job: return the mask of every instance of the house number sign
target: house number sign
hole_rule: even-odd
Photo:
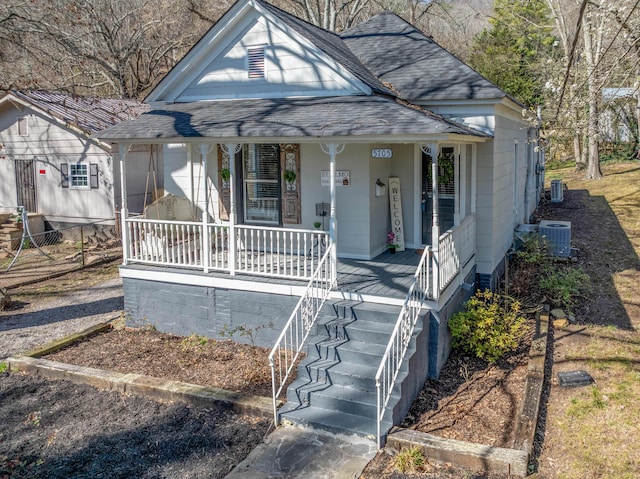
[[[374,148],[371,150],[371,154],[372,158],[392,158],[392,149],[390,148]]]

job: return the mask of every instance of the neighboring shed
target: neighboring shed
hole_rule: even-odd
[[[74,97],[66,94],[37,91],[12,91],[0,95],[0,208],[0,212],[15,212],[15,207],[23,205],[29,212],[42,214],[51,227],[97,222],[113,226],[116,212],[120,206],[120,174],[114,166],[110,145],[90,137],[101,130],[137,116],[149,109],[138,101],[107,98]],[[139,145],[131,152],[133,160],[127,178],[128,199],[133,211],[141,212],[145,201],[150,203],[151,195],[146,195],[147,172],[156,173],[155,185],[161,185],[162,177],[157,168],[161,166],[155,146]],[[152,177],[148,183],[153,187],[154,182]]]

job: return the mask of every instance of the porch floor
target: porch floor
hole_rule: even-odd
[[[388,303],[401,304],[407,294],[420,259],[419,250],[408,249],[403,252],[390,253],[386,251],[371,260],[344,259],[338,258],[338,270],[337,285],[331,297],[340,298],[368,300],[372,298],[386,298],[393,300]],[[241,281],[246,285],[256,282],[291,287],[291,290],[304,287],[308,281],[273,277],[257,276],[245,274],[238,274],[233,277],[226,273],[213,271],[206,273],[196,270],[191,270],[186,268],[137,264],[130,264],[122,267],[123,277],[137,277],[136,271],[144,271],[157,274],[148,275],[162,282],[165,277],[162,273],[169,273],[188,276],[195,276],[201,278],[194,283],[203,284],[208,283],[204,278],[216,278],[227,281]],[[185,284],[194,282],[185,277],[179,281]],[[385,302],[379,300],[375,302]]]
[[[338,265],[337,290],[343,292],[366,296],[387,297],[397,299],[405,299],[420,259],[419,250],[407,249],[407,250],[393,254],[386,251],[371,260],[338,259]]]

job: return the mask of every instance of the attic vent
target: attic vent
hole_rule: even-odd
[[[250,48],[247,50],[248,68],[248,78],[265,78],[265,51],[264,47],[257,47],[255,48]]]

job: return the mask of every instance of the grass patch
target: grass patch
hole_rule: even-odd
[[[416,446],[411,446],[413,447],[404,450],[396,455],[393,462],[396,469],[399,473],[420,472],[423,470],[426,463],[426,459],[420,447]]]
[[[573,165],[549,171],[546,179],[562,178],[569,190],[588,192],[582,213],[598,225],[587,239],[585,264],[590,265],[591,287],[581,305],[583,313],[592,311],[590,297],[608,297],[611,310],[594,313],[584,319],[602,324],[581,327],[560,335],[566,343],[556,351],[555,362],[565,370],[584,369],[594,377],[596,384],[586,388],[565,389],[553,387],[548,405],[547,424],[540,469],[541,476],[562,479],[628,479],[640,477],[640,457],[636,449],[640,441],[640,353],[640,306],[637,286],[640,281],[640,165],[636,162],[603,163],[604,178],[599,181],[584,180],[584,171],[575,171]],[[566,289],[572,289],[578,283],[571,282]],[[602,321],[602,314],[608,314],[607,321]],[[628,317],[628,323],[619,319]]]
[[[5,362],[0,362],[0,374],[5,373],[7,370],[8,372],[8,364]]]

